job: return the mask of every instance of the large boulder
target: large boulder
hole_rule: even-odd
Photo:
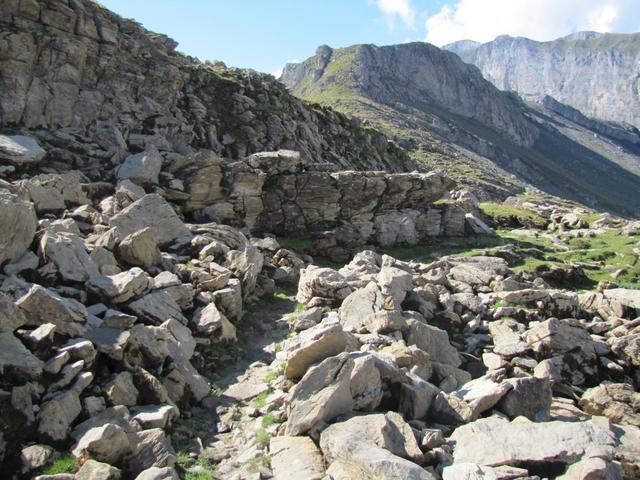
[[[559,463],[569,465],[579,460],[588,450],[597,448],[612,449],[616,446],[615,436],[609,428],[609,424],[601,418],[586,422],[565,422],[555,421],[543,423],[534,423],[521,418],[511,422],[496,417],[488,417],[457,428],[450,438],[454,445],[454,463],[475,463],[488,466],[508,465],[517,466],[552,464]]]
[[[26,318],[26,325],[35,326],[51,323],[56,326],[56,333],[73,337],[83,336],[88,330],[87,323],[88,313],[86,307],[76,300],[62,297],[55,292],[39,285],[35,284],[16,303]]]
[[[378,283],[385,299],[385,307],[389,309],[399,309],[408,291],[412,290],[412,274],[398,268],[384,265],[381,269],[378,275]]]
[[[118,254],[121,259],[130,265],[149,268],[161,262],[161,253],[157,246],[153,232],[150,228],[146,228],[133,233],[125,237],[118,246]]]
[[[72,390],[57,394],[44,404],[38,414],[38,432],[47,439],[55,441],[62,441],[66,439],[69,433],[71,425],[80,414],[82,409],[79,397],[77,392]]]
[[[30,137],[19,135],[8,136],[6,135],[0,135],[0,160],[8,161],[19,165],[37,163],[41,161],[46,156],[46,151],[42,149],[36,140]]]
[[[10,297],[0,292],[0,332],[12,332],[27,323],[27,321],[22,311],[21,311]]]
[[[269,448],[271,463],[275,478],[282,480],[322,480],[325,471],[323,458],[321,452],[312,440],[307,437],[283,436],[278,436],[271,439]]]
[[[321,433],[320,445],[326,460],[330,465],[326,473],[332,478],[343,480],[366,480],[370,479],[389,480],[402,478],[416,480],[435,480],[434,476],[415,463],[422,463],[423,455],[418,446],[411,427],[396,413],[390,412],[386,414],[379,414],[356,417],[330,426]]]
[[[149,149],[137,154],[127,157],[123,163],[117,168],[117,176],[118,180],[129,180],[140,185],[157,185],[159,181],[159,176],[162,166],[162,157],[156,148],[152,145]]]
[[[456,367],[460,366],[462,362],[457,350],[449,342],[449,338],[447,332],[438,328],[416,320],[407,321],[408,328],[404,335],[407,345],[414,345],[425,352],[429,354],[431,361],[442,363]]]
[[[6,190],[0,189],[0,267],[7,261],[12,262],[19,259],[28,249],[35,235],[37,224],[37,219],[34,206],[31,202],[24,201],[19,197],[10,193]]]
[[[370,282],[366,287],[354,291],[344,299],[339,311],[340,321],[346,331],[354,331],[358,332],[364,329],[366,320],[369,315],[384,310],[384,299],[379,287],[374,282]]]
[[[350,378],[354,365],[353,361],[346,352],[336,356],[328,358],[316,366],[309,369],[302,379],[290,392],[287,400],[288,408],[288,419],[285,430],[286,434],[294,436],[304,434],[321,421],[328,421],[340,415],[351,412],[353,404],[350,388]]]
[[[179,239],[187,239],[192,237],[191,232],[180,219],[167,201],[157,194],[148,194],[130,205],[111,218],[110,225],[118,228],[120,235],[126,236],[145,228],[151,228],[156,240],[160,246],[170,244]]]
[[[613,422],[625,425],[633,425],[640,428],[640,393],[637,393],[630,384],[620,384],[603,384],[585,391],[580,400],[580,405],[588,414],[606,416]]]
[[[350,294],[352,290],[347,283],[345,278],[337,271],[330,268],[323,268],[312,265],[302,270],[298,286],[297,301],[301,303],[308,303],[312,298],[317,297],[326,298],[336,300],[343,300]]]
[[[150,278],[141,268],[135,267],[127,271],[115,275],[105,276],[97,276],[90,279],[86,286],[89,291],[97,295],[104,300],[116,304],[123,303],[145,292],[149,288]]]
[[[10,332],[4,332],[0,331],[0,374],[3,378],[12,379],[16,382],[20,382],[26,380],[39,378],[42,374],[43,368],[43,362],[34,355]]]
[[[523,378],[515,378],[505,381],[513,387],[503,396],[498,405],[499,410],[513,418],[523,416],[533,421],[547,421],[550,417],[550,409],[552,401],[552,392],[549,378],[525,377]]]
[[[128,434],[130,445],[133,447],[124,460],[124,470],[129,473],[130,478],[134,478],[143,471],[153,467],[157,467],[161,468],[174,466],[176,461],[176,455],[169,439],[161,429],[157,428]]]
[[[79,236],[71,233],[58,232],[47,230],[40,239],[40,255],[44,260],[53,262],[58,269],[58,273],[62,280],[76,282],[84,282],[88,280],[92,277],[100,275],[99,269],[88,254],[83,241]]]
[[[285,372],[286,377],[292,379],[301,378],[313,364],[317,363],[327,358],[338,354],[345,351],[347,343],[347,335],[338,322],[328,322],[326,323],[321,323],[304,331],[284,344],[284,350],[287,355],[287,366]]]
[[[72,454],[79,460],[90,458],[100,462],[104,462],[110,464],[119,464],[123,457],[128,453],[131,448],[127,434],[120,426],[112,423],[107,423],[101,426],[92,428],[81,436],[72,450]]]

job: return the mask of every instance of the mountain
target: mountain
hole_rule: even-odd
[[[465,40],[443,47],[457,54],[466,62],[476,65],[486,78],[501,90],[517,91],[525,100],[539,100],[546,95],[577,109],[589,117],[605,120],[625,122],[640,128],[640,33],[630,34],[604,34],[593,32],[580,32],[553,41],[540,42],[520,37],[501,36],[490,42],[482,44]]]
[[[484,78],[477,68],[462,61],[459,56],[426,43],[410,43],[392,46],[359,45],[343,49],[319,48],[314,56],[299,64],[290,64],[285,67],[281,80],[294,95],[358,117],[388,134],[408,150],[415,161],[428,168],[442,169],[462,184],[470,187],[486,198],[504,197],[531,185],[543,191],[614,211],[634,215],[640,212],[640,154],[639,137],[631,131],[631,142],[593,131],[592,125],[562,116],[543,105],[526,103],[515,93],[501,91]],[[560,124],[553,116],[563,118]]]

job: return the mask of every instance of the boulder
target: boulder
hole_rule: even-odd
[[[115,275],[107,276],[97,276],[90,279],[86,285],[88,290],[106,301],[117,304],[125,302],[145,292],[149,286],[149,277],[141,268],[135,267],[127,271]]]
[[[356,353],[352,357],[354,361],[354,367],[351,376],[351,393],[353,400],[353,410],[360,411],[374,411],[380,404],[383,397],[383,388],[381,376],[377,366],[377,362],[373,355],[361,355]]]
[[[322,480],[325,472],[324,463],[321,452],[311,439],[307,437],[283,436],[272,437],[270,443],[269,450],[271,461],[271,467],[275,477],[279,480]]]
[[[403,421],[401,415],[391,412],[387,414],[379,414],[356,417],[330,426],[321,433],[320,445],[326,460],[330,465],[327,471],[328,476],[337,480],[365,480],[369,479],[388,480],[402,478],[418,480],[432,480],[436,478],[414,462],[422,463],[423,455],[417,444],[411,427]]]
[[[166,291],[155,291],[146,295],[141,298],[130,303],[129,308],[138,318],[152,324],[160,324],[171,319],[176,320],[182,324],[186,324],[187,320],[183,315],[179,306]]]
[[[176,456],[170,441],[165,434],[163,430],[156,428],[139,432],[128,433],[129,441],[132,448],[129,454],[125,457],[124,464],[124,469],[132,479],[142,472],[152,467],[173,467],[176,461]]]
[[[585,361],[594,361],[596,357],[593,341],[589,333],[577,320],[569,319],[560,320],[556,318],[551,318],[546,321],[540,323],[527,331],[525,337],[528,344],[531,345],[534,351],[549,356],[556,354],[564,354],[571,351],[580,350],[582,357]]]
[[[347,284],[346,280],[338,271],[328,268],[324,268],[311,265],[303,270],[302,269],[298,286],[297,301],[305,304],[315,297],[327,298],[335,300],[343,300],[348,297],[351,292],[351,287]]]
[[[313,428],[319,422],[331,420],[339,415],[351,412],[353,405],[350,389],[350,379],[354,364],[346,352],[326,359],[318,365],[309,369],[297,385],[291,390],[287,399],[288,420],[285,429],[286,435],[301,435]]]
[[[603,384],[586,390],[582,396],[579,403],[583,410],[592,415],[606,416],[613,422],[624,425],[632,425],[640,428],[640,393],[637,393],[630,384]]]
[[[504,372],[499,371],[490,373],[465,384],[454,392],[452,393],[468,403],[474,413],[475,418],[484,412],[494,407],[513,387],[512,383],[496,381],[497,377],[502,376]]]
[[[83,241],[78,235],[70,233],[58,232],[54,232],[47,230],[41,237],[39,246],[40,256],[46,261],[50,261],[54,263],[62,280],[73,282],[84,282],[93,277],[100,275],[99,269],[88,254]]]
[[[152,467],[142,471],[137,477],[136,475],[135,480],[180,480],[179,476],[175,469],[170,467]]]
[[[119,405],[132,406],[137,404],[138,396],[138,391],[133,382],[133,374],[127,371],[123,371],[113,376],[115,377],[103,387],[107,398],[112,405]]]
[[[85,306],[76,300],[62,297],[55,292],[39,285],[35,284],[16,303],[26,318],[26,325],[33,326],[38,326],[50,323],[54,324],[58,334],[74,337],[83,336],[88,330],[87,320],[88,314]]]
[[[454,464],[463,463],[475,463],[488,466],[508,465],[517,466],[552,464],[560,463],[567,465],[577,462],[588,450],[595,448],[612,449],[616,444],[615,436],[609,428],[609,424],[601,418],[586,422],[566,422],[556,421],[541,423],[535,423],[522,419],[510,422],[494,417],[488,417],[457,428],[450,437],[451,442],[455,442],[454,455]]]
[[[20,459],[22,466],[22,472],[27,473],[37,469],[39,469],[49,464],[53,459],[56,452],[51,446],[36,444],[23,448],[20,453]]]
[[[34,206],[31,202],[24,201],[18,196],[12,194],[5,190],[0,189],[0,267],[3,267],[5,263],[9,263],[20,259],[27,250],[31,244],[35,235],[37,226],[37,219]]]
[[[21,309],[20,310],[11,298],[3,293],[0,293],[0,332],[13,332],[18,328],[26,324],[27,320]]]
[[[75,475],[75,480],[121,480],[122,474],[119,469],[108,464],[90,459],[83,463],[83,464]]]
[[[449,342],[449,338],[447,332],[438,328],[416,320],[410,320],[406,322],[407,324],[407,331],[403,334],[407,345],[414,345],[425,352],[429,354],[429,358],[433,361],[457,367],[461,365],[461,360],[457,350]]]
[[[92,429],[97,427],[101,427],[107,424],[114,424],[118,426],[127,433],[140,431],[140,426],[131,416],[127,407],[121,405],[106,409],[75,426],[70,435],[76,442]]]
[[[399,309],[408,292],[413,288],[412,283],[412,278],[411,274],[398,268],[384,265],[381,269],[377,279],[384,299],[386,309]]]
[[[177,407],[167,404],[165,405],[147,405],[134,407],[131,409],[131,413],[134,419],[140,424],[143,429],[157,428],[166,429],[179,417],[180,413]]]
[[[626,335],[620,338],[612,338],[610,341],[611,350],[620,358],[629,364],[635,367],[640,367],[640,333],[633,333],[635,334]]]
[[[448,466],[443,469],[443,480],[499,480],[493,468],[473,463],[460,463]]]
[[[341,325],[337,322],[326,322],[317,325],[304,331],[295,337],[285,342],[283,349],[287,355],[287,366],[285,372],[286,377],[292,379],[301,378],[313,364],[317,363],[327,358],[338,354],[345,351],[347,343],[347,335],[343,330]]]
[[[11,379],[15,382],[38,378],[42,375],[43,369],[43,362],[34,355],[10,332],[0,332],[0,373],[3,378]]]
[[[497,408],[499,410],[513,418],[523,416],[533,421],[547,421],[550,417],[550,410],[552,399],[552,392],[549,378],[527,377],[522,378],[514,378],[506,380],[512,387],[501,400]]]
[[[152,230],[148,227],[135,232],[125,237],[118,246],[118,255],[124,262],[130,265],[143,267],[147,269],[160,263],[161,259],[161,253],[158,247]]]
[[[149,149],[137,154],[128,156],[122,164],[117,168],[117,180],[129,180],[136,184],[146,186],[157,185],[159,181],[159,176],[162,166],[162,157],[155,147],[151,146]]]
[[[123,360],[124,351],[130,336],[129,330],[125,330],[110,328],[93,328],[88,335],[88,337],[94,344],[98,351],[114,360],[119,361]]]
[[[6,136],[8,135],[0,135],[0,160],[8,161],[18,165],[34,164],[39,162],[46,156],[46,151],[42,149],[36,140],[31,137],[20,135]]]
[[[236,328],[218,309],[215,303],[211,303],[205,307],[197,310],[194,315],[192,321],[195,326],[196,331],[200,334],[215,337],[220,341],[236,341]]]
[[[119,464],[125,455],[130,451],[131,447],[127,433],[120,426],[111,423],[107,423],[101,426],[92,428],[82,435],[72,449],[72,454],[79,460],[90,458],[100,462],[104,462],[110,464]]]
[[[244,239],[244,246],[242,249],[229,251],[226,255],[226,260],[223,266],[232,271],[240,281],[242,286],[242,292],[245,299],[254,292],[259,274],[262,270],[264,258],[258,249],[252,246]]]
[[[73,390],[59,393],[42,405],[37,417],[38,423],[38,432],[44,437],[53,441],[62,441],[66,439],[69,433],[72,423],[80,414],[82,410],[81,403],[77,392]]]
[[[111,218],[110,225],[118,228],[120,235],[126,236],[148,227],[152,230],[156,240],[160,246],[171,244],[180,239],[190,239],[193,235],[179,218],[169,203],[157,194],[148,194],[130,205]]]
[[[365,322],[368,316],[384,309],[384,299],[379,287],[374,282],[370,282],[366,287],[354,291],[344,299],[339,310],[340,321],[343,327],[347,331],[353,331],[360,332],[364,330]]]

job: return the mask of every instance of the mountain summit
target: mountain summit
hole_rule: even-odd
[[[487,79],[502,90],[516,91],[526,100],[538,100],[548,95],[579,110],[589,117],[628,123],[640,128],[640,33],[630,34],[603,34],[595,32],[579,32],[553,41],[540,42],[520,37],[501,36],[490,42],[482,44],[465,40],[448,45],[444,48],[457,54],[466,62],[476,65]]]

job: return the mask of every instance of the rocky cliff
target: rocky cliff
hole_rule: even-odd
[[[502,90],[516,91],[526,100],[538,100],[547,95],[579,110],[584,114],[598,119],[625,122],[640,128],[640,34],[601,34],[593,32],[581,32],[549,42],[538,42],[526,38],[503,36],[484,44],[467,41],[452,43],[444,48],[456,53],[466,62],[476,65],[487,79]]]
[[[485,198],[495,198],[519,191],[527,184],[556,195],[574,199],[587,204],[633,215],[640,211],[640,200],[635,193],[640,181],[636,173],[640,163],[636,132],[630,128],[623,138],[612,133],[627,130],[611,126],[603,138],[597,137],[603,130],[592,130],[594,124],[567,119],[581,134],[570,136],[549,119],[544,107],[526,104],[513,93],[501,92],[485,79],[476,67],[464,63],[453,54],[422,42],[384,47],[364,45],[334,50],[328,47],[319,48],[315,56],[299,64],[287,65],[281,79],[291,91],[302,98],[321,103],[360,117],[398,140],[418,163],[441,169]],[[586,138],[596,132],[596,146]],[[628,154],[632,159],[621,159],[617,152]]]
[[[270,151],[282,148],[300,151],[306,161],[332,162],[344,168],[402,171],[413,166],[404,152],[373,130],[362,131],[354,121],[327,109],[309,106],[287,94],[282,85],[269,76],[243,70],[229,69],[220,64],[204,64],[175,52],[176,43],[167,37],[147,31],[134,21],[122,19],[90,0],[10,1],[2,2],[0,57],[0,128],[12,130],[31,130],[56,149],[51,159],[73,165],[98,178],[104,178],[104,165],[121,161],[130,149],[141,151],[152,144],[164,153],[188,153],[205,147],[222,156],[237,159],[258,151]]]

